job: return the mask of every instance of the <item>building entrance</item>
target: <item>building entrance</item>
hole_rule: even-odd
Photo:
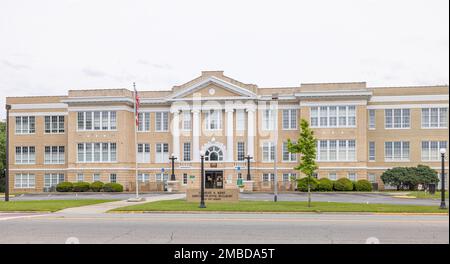
[[[205,188],[210,189],[222,189],[223,187],[223,171],[213,171],[207,170],[209,171],[205,171]]]

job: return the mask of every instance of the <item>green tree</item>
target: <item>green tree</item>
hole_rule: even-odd
[[[430,184],[437,184],[439,181],[439,177],[437,172],[429,167],[430,166],[423,165],[419,165],[415,168],[414,168],[418,184],[422,184],[426,190]]]
[[[315,161],[316,157],[316,139],[314,136],[314,132],[310,129],[309,124],[305,119],[301,119],[300,124],[301,128],[299,137],[297,143],[293,143],[289,138],[288,141],[288,151],[292,153],[297,153],[301,154],[299,165],[293,168],[300,171],[305,174],[308,178],[308,207],[312,206],[311,205],[311,178],[318,167]]]
[[[6,167],[6,123],[2,122],[0,122],[0,192],[4,192],[5,188],[5,179],[4,170]]]
[[[397,167],[387,170],[381,175],[382,183],[392,185],[397,187],[397,190],[402,190],[406,189],[411,190],[416,190],[419,184],[422,184],[426,189],[429,184],[440,182],[436,171],[427,166],[423,165],[419,165],[416,167]]]

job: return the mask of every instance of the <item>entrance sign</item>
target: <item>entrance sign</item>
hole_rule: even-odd
[[[205,194],[205,201],[210,202],[238,202],[239,200],[239,189],[235,188],[231,188],[233,189],[205,189],[204,196]],[[200,190],[198,189],[187,189],[186,194],[186,198],[187,202],[199,202],[200,200]]]

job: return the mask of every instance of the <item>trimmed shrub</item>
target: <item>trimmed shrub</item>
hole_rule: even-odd
[[[70,182],[63,182],[59,183],[56,187],[56,191],[59,192],[71,192],[73,189],[73,184]]]
[[[341,178],[334,182],[334,190],[339,191],[352,191],[353,189],[353,182],[346,178]]]
[[[363,191],[368,192],[372,191],[372,185],[369,181],[365,180],[358,180],[355,184],[355,190],[358,191]]]
[[[321,178],[320,180],[319,178],[317,189],[319,191],[324,191],[324,192],[328,191],[332,191],[333,189],[333,181],[327,178]]]
[[[90,184],[90,189],[94,192],[99,192],[103,189],[104,185],[104,183],[100,181],[96,181]]]
[[[103,187],[103,191],[108,192],[123,192],[123,186],[121,184],[115,183],[105,183]]]
[[[304,177],[297,181],[297,187],[299,191],[306,192],[308,191],[308,177]],[[310,181],[311,191],[315,191],[316,190],[319,183],[317,179],[313,177],[310,177]]]
[[[90,185],[88,182],[77,182],[73,184],[73,191],[76,192],[85,192],[89,191]]]

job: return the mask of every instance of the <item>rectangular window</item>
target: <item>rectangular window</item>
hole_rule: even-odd
[[[44,176],[44,187],[48,187],[47,188],[56,186],[58,184],[65,181],[65,179],[64,174],[60,173],[46,173]]]
[[[138,181],[142,183],[146,183],[150,181],[150,174],[140,173],[138,175]]]
[[[155,176],[157,182],[167,182],[168,180],[168,174],[159,173],[158,172]]]
[[[33,146],[17,146],[15,150],[15,163],[18,164],[35,164],[35,147]]]
[[[408,161],[409,159],[409,151],[410,153],[409,146],[409,142],[405,141],[397,141],[395,142],[385,142],[385,160],[388,161]]]
[[[274,126],[274,111],[269,109],[265,109],[262,113],[262,129],[267,131],[269,130],[273,130]]]
[[[189,111],[184,111],[183,114],[183,118],[182,129],[186,131],[190,131],[192,129],[192,125],[191,114]]]
[[[273,142],[264,142],[262,147],[263,161],[266,162],[274,161],[275,157],[275,147]]]
[[[372,130],[376,128],[376,122],[375,113],[375,109],[369,109],[368,112],[369,128],[370,129]]]
[[[357,179],[357,174],[353,172],[349,172],[348,175],[348,179],[351,181],[356,181]]]
[[[297,110],[295,109],[284,109],[282,112],[282,121],[283,129],[286,130],[296,129],[297,127]]]
[[[77,176],[77,182],[84,182],[84,174],[80,173],[78,173]]]
[[[155,129],[157,132],[161,132],[168,131],[168,126],[169,122],[168,120],[169,116],[169,112],[156,112],[155,115]]]
[[[77,143],[77,159],[79,163],[85,162],[89,162],[89,163],[93,162],[97,163],[104,162],[116,162],[116,143]]]
[[[34,134],[35,132],[35,117],[33,116],[16,116],[15,119],[16,123],[15,121],[16,126],[15,131],[16,134]]]
[[[156,158],[155,162],[158,163],[165,163],[169,162],[169,148],[168,143],[157,143],[156,146]]]
[[[422,128],[447,128],[448,126],[448,108],[422,108]]]
[[[245,142],[237,142],[237,160],[240,161],[244,161],[245,159]]]
[[[424,161],[439,161],[441,160],[440,149],[445,148],[443,149],[447,149],[447,141],[422,141],[422,145],[421,160]]]
[[[290,153],[288,149],[288,142],[283,142],[282,149],[283,154],[282,155],[282,160],[288,162],[292,161],[296,161],[296,153]]]
[[[146,131],[150,131],[150,113],[139,113],[138,115],[139,121],[138,126],[138,130],[139,132]]]
[[[368,176],[368,181],[372,183],[376,183],[376,175],[373,173],[369,173]]]
[[[93,182],[100,181],[101,181],[101,177],[100,174],[93,174]]]
[[[116,130],[116,120],[115,122],[116,112],[114,111],[85,111],[87,112],[81,111],[83,112],[77,112],[77,127],[79,131],[88,131],[97,130],[97,131],[101,130],[105,131],[110,130]],[[60,130],[64,123],[64,119],[58,119],[59,125],[58,130]]]
[[[16,174],[15,177],[14,187],[17,189],[22,188],[22,189],[29,188],[35,188],[35,175],[33,174],[27,174],[24,173],[20,174]]]
[[[45,146],[44,149],[45,153],[44,154],[44,164],[64,164],[65,162],[65,147],[63,146]]]
[[[369,143],[369,161],[375,161],[376,157],[375,144],[376,143],[372,141],[370,142]]]
[[[188,183],[188,174],[187,173],[183,173],[183,179],[182,183],[183,185],[187,185]]]
[[[143,144],[141,143],[137,145],[137,162],[140,163],[149,163],[150,161],[150,144]]]
[[[264,182],[273,182],[275,177],[276,176],[272,173],[264,173],[262,176],[263,183]]]
[[[388,129],[410,128],[410,109],[385,109],[385,128]]]
[[[45,133],[64,133],[65,129],[64,128],[64,116],[46,116],[44,117],[45,127]]]
[[[183,147],[183,160],[186,161],[191,161],[191,143],[189,142],[184,142]]]
[[[217,130],[221,129],[221,111],[219,110],[210,110],[205,113],[205,120],[206,130]]]
[[[356,127],[356,106],[349,105],[351,106],[329,106],[311,107],[311,127]]]
[[[289,182],[296,179],[296,174],[294,173],[283,173],[282,177],[282,181],[285,182]]]
[[[111,183],[117,183],[117,174],[113,173],[112,175],[111,173],[109,178]]]
[[[328,177],[329,179],[334,181],[337,180],[337,174],[334,172],[330,172],[328,175]]]
[[[317,149],[316,154],[317,152],[317,161],[356,161],[356,140],[318,140],[316,145]]]
[[[243,109],[239,109],[237,110],[236,111],[236,129],[237,131],[241,131],[245,130],[246,127],[245,124],[246,121],[245,112]]]

